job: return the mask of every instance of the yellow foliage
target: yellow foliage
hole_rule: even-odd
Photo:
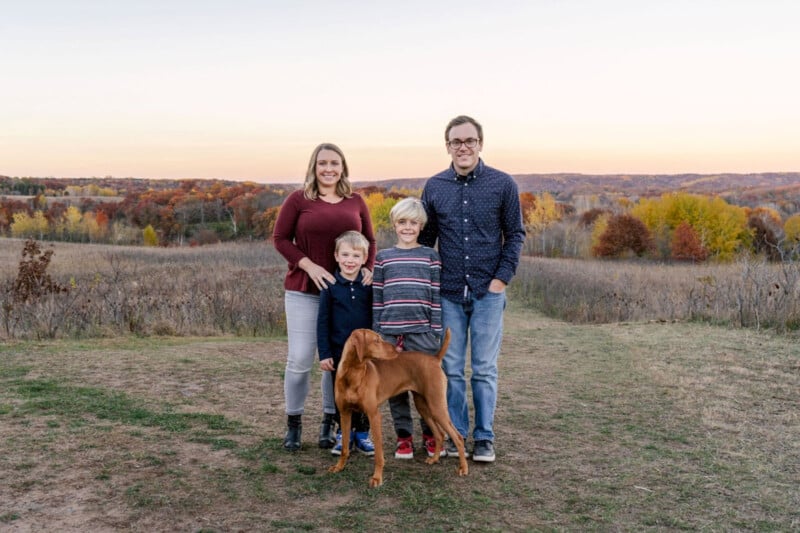
[[[605,232],[608,226],[608,221],[611,216],[607,213],[600,216],[596,219],[592,228],[591,239],[591,249],[594,249],[600,242],[600,238]]]
[[[749,244],[750,234],[747,229],[747,217],[745,208],[731,205],[718,197],[710,197],[685,193],[665,193],[659,198],[649,198],[640,200],[630,212],[644,222],[655,238],[669,242],[673,231],[683,222],[688,223],[698,234],[704,247],[718,260],[731,260],[738,250]]]
[[[79,238],[82,234],[82,229],[81,225],[82,215],[78,207],[74,206],[69,206],[62,216],[64,229],[68,237],[72,237]]]
[[[99,223],[96,216],[93,212],[88,212],[83,216],[82,227],[84,233],[89,236],[90,242],[96,242],[101,240],[108,234],[108,230],[107,226]]]
[[[556,203],[555,198],[550,194],[545,192],[540,195],[536,195],[535,205],[525,213],[525,219],[528,226],[533,230],[538,232],[560,219],[560,213]]]
[[[48,222],[41,210],[36,210],[33,217],[24,212],[15,213],[10,228],[12,236],[21,238],[30,237],[43,239],[49,228]]]
[[[152,225],[149,225],[143,229],[143,242],[145,246],[158,246],[158,237],[156,232]]]
[[[791,243],[796,243],[800,242],[800,214],[796,214],[788,218],[784,224],[784,232],[786,240]]]
[[[369,209],[374,231],[391,228],[389,213],[391,209],[399,200],[392,197],[386,198],[382,193],[376,192],[368,195],[365,199],[366,204]]]

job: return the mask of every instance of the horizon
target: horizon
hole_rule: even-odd
[[[514,178],[532,176],[548,177],[553,176],[578,176],[590,178],[615,178],[624,177],[647,178],[682,177],[690,176],[707,177],[730,176],[760,176],[766,174],[789,175],[799,175],[800,171],[760,171],[755,172],[718,172],[704,173],[688,172],[652,174],[648,173],[619,173],[597,174],[577,172],[549,172],[545,173],[533,172],[526,172],[510,174]],[[186,177],[178,178],[152,177],[122,176],[9,176],[0,172],[0,176],[15,179],[93,180],[114,179],[125,180],[129,179],[147,181],[151,180],[178,181],[215,181],[248,182],[260,185],[302,185],[302,178],[296,179],[292,178],[284,181],[267,181],[255,179],[215,178]],[[366,179],[350,176],[351,184],[378,183],[390,181],[415,180],[427,180],[432,176],[378,178],[374,179]]]
[[[794,25],[800,18],[800,3],[741,0],[661,4],[619,0],[597,3],[499,0],[489,8],[482,2],[464,0],[454,7],[413,0],[402,7],[303,0],[280,7],[237,0],[218,6],[175,0],[165,4],[149,0],[133,4],[76,1],[34,0],[7,6],[0,24],[0,45],[9,52],[0,61],[7,82],[0,86],[0,101],[13,103],[0,110],[0,174],[16,177],[83,177],[122,176],[143,179],[214,179],[276,184],[301,182],[313,147],[330,139],[344,150],[354,182],[428,178],[450,163],[443,142],[444,125],[455,115],[470,114],[485,127],[484,162],[511,174],[637,175],[790,173],[800,169],[800,106],[795,104],[800,75],[793,63],[800,51]]]

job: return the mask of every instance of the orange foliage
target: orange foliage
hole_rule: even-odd
[[[654,243],[649,231],[642,221],[630,215],[622,214],[611,216],[608,220],[607,227],[600,237],[598,244],[593,247],[594,255],[600,257],[620,257],[630,252],[637,256],[641,256],[654,250]]]
[[[682,222],[675,230],[672,237],[670,249],[671,251],[671,258],[674,260],[700,262],[707,260],[708,252],[704,247],[698,233],[686,222]]]

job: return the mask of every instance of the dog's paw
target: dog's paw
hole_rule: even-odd
[[[381,477],[374,476],[370,478],[369,485],[371,488],[375,488],[381,486],[383,482]]]
[[[468,474],[468,466],[464,465],[465,466],[460,466],[457,468],[457,472],[459,476],[467,476]]]

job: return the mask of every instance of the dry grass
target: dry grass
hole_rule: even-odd
[[[514,297],[552,316],[578,323],[604,323],[634,320],[693,320],[741,327],[770,328],[780,332],[789,332],[800,329],[800,262],[768,263],[762,260],[747,258],[728,264],[664,264],[643,262],[555,259],[525,257],[511,286]]]
[[[419,453],[414,461],[396,461],[388,455],[384,487],[368,489],[371,460],[355,456],[341,475],[326,473],[334,458],[314,446],[320,401],[318,387],[311,388],[303,451],[291,455],[280,450],[284,421],[281,386],[286,346],[282,339],[190,338],[127,338],[8,343],[0,348],[0,526],[15,530],[104,531],[611,531],[709,530],[787,531],[800,529],[800,361],[794,341],[767,333],[690,323],[629,323],[573,326],[512,305],[507,314],[496,425],[498,461],[492,465],[472,465],[469,477],[457,478],[453,459],[428,467]],[[388,411],[384,409],[385,434],[390,434]]]
[[[14,239],[0,239],[0,287],[5,288],[0,294],[0,336],[11,338],[105,337],[123,334],[150,335],[263,335],[284,331],[282,278],[287,265],[268,242],[230,243],[190,248],[158,248],[60,243],[45,243],[41,248],[55,250],[47,272],[61,284],[70,287],[69,293],[52,295],[30,302],[15,302],[9,284],[16,277],[23,241]]]
[[[160,248],[53,243],[43,245],[55,251],[48,271],[56,281],[72,288],[68,294],[53,295],[23,304],[14,301],[9,285],[16,275],[23,240],[0,238],[0,337],[13,338],[105,337],[123,334],[150,335],[228,335],[254,336],[283,332],[282,281],[286,266],[271,244],[265,242],[227,243],[200,247]],[[510,291],[513,298],[554,317],[577,323],[604,323],[634,320],[689,320],[790,333],[800,330],[800,262],[772,263],[746,258],[731,264],[671,265],[645,262],[574,260],[524,257]],[[386,247],[391,244],[385,232],[378,238]]]

